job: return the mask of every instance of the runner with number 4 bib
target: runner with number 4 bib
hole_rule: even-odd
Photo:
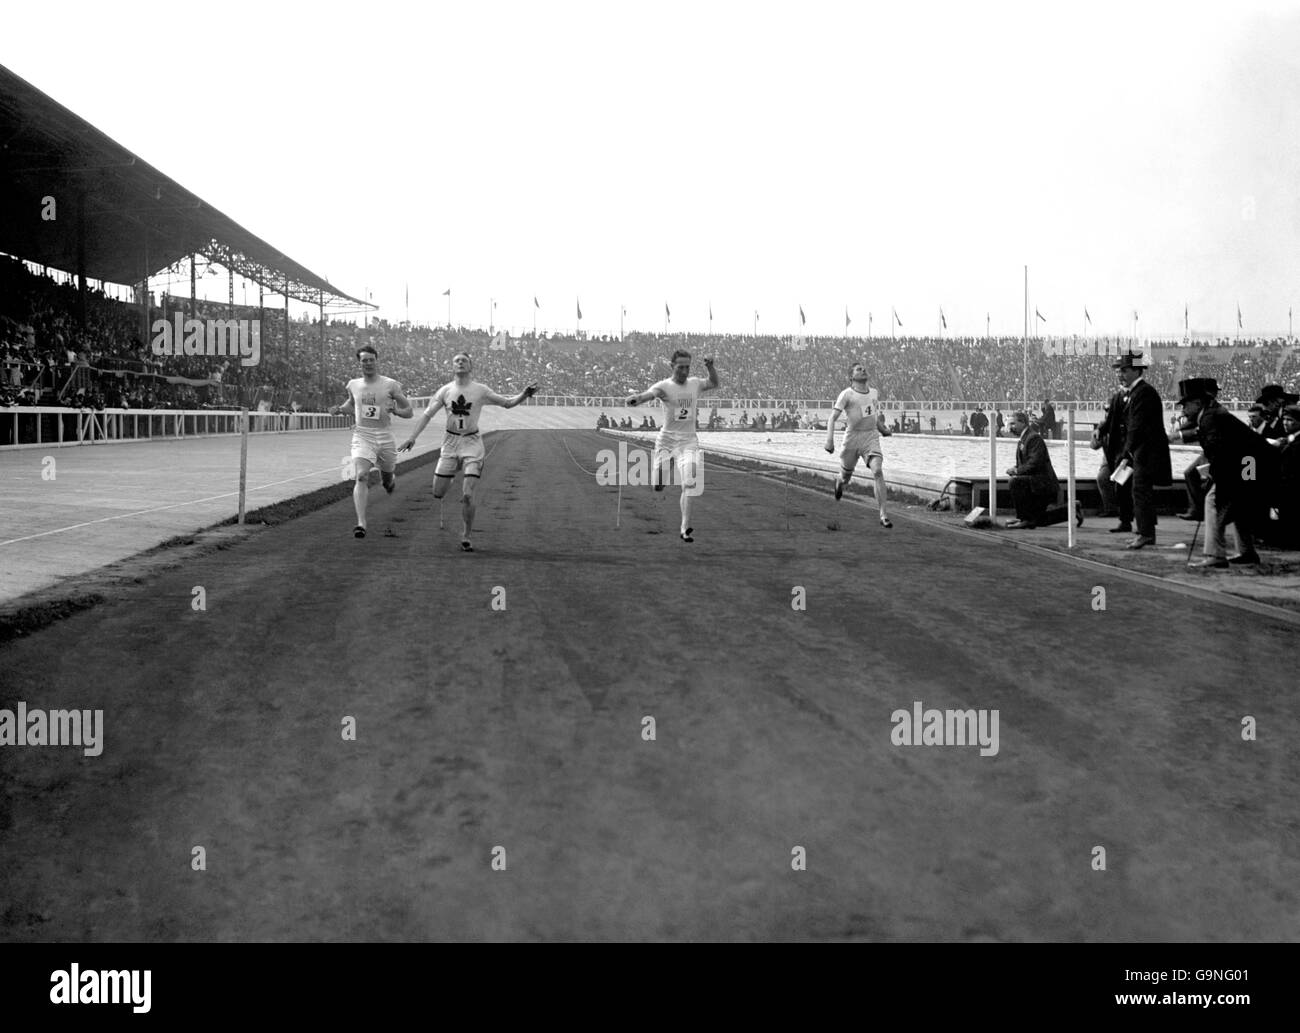
[[[386,491],[391,494],[395,487],[396,448],[390,425],[390,414],[406,418],[412,418],[413,410],[398,381],[377,374],[377,351],[368,345],[355,352],[362,369],[362,377],[351,379],[346,386],[348,397],[344,404],[330,407],[330,415],[341,415],[351,408],[355,422],[351,446],[352,474],[354,481],[353,498],[357,521],[353,534],[357,538],[364,538],[367,532],[366,515],[369,492],[369,474],[377,464]]]
[[[887,529],[893,526],[886,513],[886,488],[882,469],[883,459],[879,437],[892,435],[879,408],[878,391],[867,386],[867,371],[863,364],[855,362],[850,371],[851,386],[842,391],[835,403],[828,425],[825,451],[834,454],[834,430],[841,412],[846,416],[846,429],[841,452],[841,476],[835,481],[834,494],[837,501],[842,497],[843,489],[851,480],[859,458],[863,458],[874,477],[880,524]]]
[[[434,497],[442,500],[457,470],[463,468],[462,489],[463,532],[460,545],[463,551],[472,552],[471,535],[475,515],[474,488],[482,473],[485,451],[479,432],[479,416],[485,404],[513,408],[536,393],[538,384],[532,383],[516,396],[508,399],[471,379],[472,361],[468,354],[460,353],[453,357],[452,366],[455,379],[439,388],[408,439],[400,446],[399,451],[408,451],[432,418],[443,408],[448,412],[445,433],[434,477]]]
[[[665,468],[671,460],[676,462],[681,486],[680,506],[681,514],[680,540],[693,543],[693,529],[690,524],[691,499],[698,493],[699,479],[702,475],[702,463],[696,427],[697,409],[700,395],[706,391],[717,389],[721,384],[711,357],[703,360],[709,375],[707,379],[689,376],[692,354],[680,349],[673,353],[671,360],[673,374],[671,378],[659,381],[645,391],[627,398],[626,405],[633,406],[659,398],[664,406],[664,424],[657,438],[653,462],[656,491],[662,491],[665,483]]]

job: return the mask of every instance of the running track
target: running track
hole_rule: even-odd
[[[0,650],[0,707],[104,709],[104,754],[28,746],[0,749],[1,890],[4,940],[773,940],[1294,940],[1300,937],[1297,718],[1290,691],[1296,632],[1266,619],[1117,578],[1107,582],[1107,610],[1091,609],[1097,574],[1039,555],[1014,552],[899,516],[886,532],[869,509],[710,464],[695,514],[696,544],[678,542],[676,490],[624,489],[616,530],[617,489],[595,485],[596,450],[611,443],[589,430],[491,434],[474,555],[458,553],[454,501],[440,532],[426,467],[373,505],[369,538],[354,541],[349,500],[216,551],[201,551],[95,608]],[[1000,748],[892,746],[890,713],[921,700],[926,707],[998,709]],[[1258,722],[1258,741],[1241,741],[1244,715]],[[206,848],[207,871],[191,871],[193,846]],[[206,588],[207,611],[191,610],[192,587]],[[341,739],[344,716],[356,718],[358,741]],[[493,847],[506,848],[506,871],[492,870]],[[807,870],[791,870],[794,847],[806,849]],[[642,740],[643,717],[656,719],[656,741]],[[1107,870],[1092,870],[1094,847],[1105,847]],[[807,611],[791,608],[794,587],[806,590]]]

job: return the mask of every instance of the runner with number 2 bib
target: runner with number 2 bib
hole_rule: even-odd
[[[717,389],[721,384],[711,357],[703,360],[709,375],[707,379],[689,376],[692,355],[688,351],[678,349],[671,356],[672,378],[659,381],[645,391],[627,398],[626,405],[633,406],[659,398],[663,404],[665,416],[664,425],[657,438],[653,462],[656,491],[662,491],[665,483],[665,468],[670,461],[676,461],[681,487],[680,505],[681,515],[680,540],[693,543],[693,529],[690,524],[691,499],[698,491],[699,479],[702,475],[702,463],[696,427],[697,409],[700,395],[706,391]]]

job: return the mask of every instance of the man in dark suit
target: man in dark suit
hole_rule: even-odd
[[[1054,407],[1049,399],[1043,402],[1043,409],[1039,421],[1039,431],[1045,439],[1052,440],[1056,439],[1056,415]]]
[[[1155,488],[1172,484],[1171,461],[1162,401],[1158,392],[1145,378],[1147,363],[1143,356],[1130,351],[1113,364],[1128,391],[1125,413],[1126,436],[1121,461],[1127,461],[1132,470],[1131,480],[1134,518],[1136,533],[1127,545],[1129,550],[1137,550],[1156,543],[1156,527]]]
[[[1008,529],[1032,529],[1043,523],[1046,509],[1055,502],[1059,489],[1058,479],[1050,460],[1046,444],[1023,410],[1012,415],[1010,427],[1012,432],[1019,435],[1015,466],[1007,470],[1017,518],[1006,525]]]
[[[1278,487],[1274,497],[1279,519],[1276,529],[1278,544],[1287,549],[1300,548],[1300,404],[1288,404],[1283,407],[1282,414],[1287,438],[1281,439],[1280,466]]]
[[[1284,406],[1300,402],[1300,396],[1287,392],[1280,384],[1270,384],[1264,386],[1255,403],[1263,406],[1264,418],[1260,432],[1265,437],[1272,440],[1278,440],[1287,436],[1283,425],[1282,410]]]
[[[1199,470],[1208,463],[1203,451],[1183,471],[1185,488],[1189,502],[1189,509],[1178,514],[1180,519],[1202,521],[1208,488]],[[1183,428],[1186,432],[1181,439],[1185,443],[1191,443],[1197,440],[1194,426]],[[1207,383],[1212,384],[1217,395],[1217,381],[1208,377]],[[1170,441],[1179,440],[1171,435]]]
[[[1278,463],[1278,450],[1217,403],[1218,385],[1214,378],[1192,378],[1180,382],[1178,403],[1182,409],[1185,423],[1194,423],[1194,428],[1173,432],[1169,438],[1185,440],[1193,436],[1200,443],[1209,462],[1211,485],[1205,501],[1205,558],[1189,565],[1201,569],[1226,569],[1232,564],[1254,564],[1260,561],[1254,545],[1254,533],[1267,513],[1266,505],[1273,492]],[[1237,554],[1229,557],[1226,552],[1225,527],[1232,523],[1239,545]]]
[[[1091,448],[1103,451],[1103,461],[1099,469],[1096,480],[1103,506],[1103,516],[1118,515],[1119,525],[1110,529],[1110,533],[1132,533],[1132,503],[1131,482],[1117,486],[1110,478],[1120,460],[1126,435],[1124,416],[1126,401],[1126,391],[1122,388],[1111,397],[1106,407],[1102,421],[1093,429]]]

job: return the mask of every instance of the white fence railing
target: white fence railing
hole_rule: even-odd
[[[12,407],[0,410],[0,448],[42,447],[150,440],[182,439],[187,437],[239,435],[241,415],[238,410],[79,410],[56,407]],[[312,413],[281,413],[250,411],[250,433],[278,433],[345,428],[351,425],[351,417]]]

